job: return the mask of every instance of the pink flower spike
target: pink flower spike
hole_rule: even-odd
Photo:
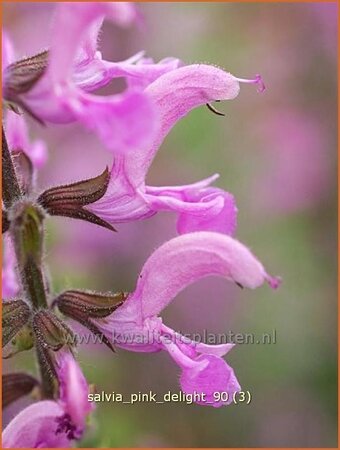
[[[262,78],[260,74],[256,74],[254,79],[247,79],[239,78],[235,78],[238,82],[242,83],[246,83],[253,84],[257,85],[257,92],[261,93],[265,91],[266,88]]]

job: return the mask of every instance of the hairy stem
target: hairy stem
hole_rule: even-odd
[[[28,259],[19,269],[22,285],[26,294],[26,297],[30,302],[33,308],[47,307],[46,290],[44,283],[44,277],[41,264],[39,264],[35,261]],[[5,206],[8,210],[18,201],[20,201],[23,197],[10,150],[9,149],[4,130],[2,127],[2,198]],[[37,353],[38,364],[41,376],[43,392],[45,397],[49,398],[53,397],[53,391],[54,387],[50,377],[41,363],[38,352]],[[11,236],[14,242],[14,246],[17,259],[19,266],[22,259],[19,250],[20,242],[16,243],[16,233],[11,231]],[[41,242],[43,239],[43,228],[41,228],[40,235]]]
[[[46,291],[45,288],[43,274],[41,269],[37,263],[32,260],[28,260],[28,261],[21,270],[21,275],[22,283],[24,287],[27,297],[35,308],[38,309],[41,307],[47,307]]]
[[[11,207],[13,203],[22,197],[22,193],[20,187],[11,155],[3,127],[2,130],[2,197],[5,207],[7,208]]]

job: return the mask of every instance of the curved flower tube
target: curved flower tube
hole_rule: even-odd
[[[40,401],[29,406],[20,412],[9,424],[5,429],[2,436],[2,443],[4,448],[67,448],[71,446],[72,441],[80,439],[85,428],[85,421],[87,416],[93,408],[92,404],[88,402],[88,387],[85,379],[77,363],[70,353],[64,353],[59,356],[59,366],[57,370],[60,386],[60,395],[58,401],[46,400]]]
[[[229,236],[213,232],[196,232],[180,236],[169,241],[156,250],[146,262],[139,276],[135,291],[131,293],[123,305],[111,315],[103,319],[90,319],[107,337],[120,347],[131,351],[148,352],[167,351],[181,369],[180,383],[184,393],[200,393],[204,398],[197,403],[218,407],[230,403],[235,392],[241,389],[232,368],[221,357],[230,351],[234,344],[209,345],[192,341],[163,324],[160,313],[185,287],[204,277],[217,275],[243,286],[254,289],[267,281],[272,288],[277,288],[280,280],[269,276],[263,266],[245,246]],[[213,395],[214,392],[225,392],[229,394],[228,399],[216,400]]]

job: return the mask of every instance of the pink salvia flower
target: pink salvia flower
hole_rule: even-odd
[[[97,48],[97,36],[105,16],[120,26],[128,26],[138,17],[133,4],[123,2],[113,3],[100,2],[96,3],[62,3],[57,5],[51,33],[52,38],[46,67],[41,77],[30,90],[19,95],[18,103],[41,122],[64,123],[79,121],[97,133],[109,150],[122,151],[151,143],[157,128],[157,120],[152,102],[146,94],[142,92],[140,85],[145,86],[167,71],[179,66],[179,60],[171,59],[160,64],[135,64],[144,54],[140,53],[122,62],[111,62],[103,60]],[[103,86],[116,77],[132,78],[131,87],[121,94],[103,97],[88,93]],[[9,83],[11,76],[10,68],[4,75],[4,97],[10,97]]]
[[[61,433],[57,432],[59,426],[58,419],[64,415],[64,410],[56,401],[44,400],[31,405],[22,410],[9,424],[2,433],[2,448],[69,448],[70,442],[65,433]]]
[[[202,278],[212,275],[218,275],[238,284],[253,289],[258,287],[266,281],[275,289],[278,285],[280,280],[269,276],[262,265],[244,245],[229,236],[219,233],[205,231],[186,234],[170,240],[155,251],[147,261],[140,274],[135,291],[128,297],[123,306],[105,319],[91,319],[101,331],[118,346],[127,350],[145,352],[167,351],[181,369],[181,387],[184,392],[205,394],[205,400],[199,403],[218,407],[231,402],[233,396],[240,388],[233,371],[221,357],[232,348],[234,344],[210,345],[196,342],[182,336],[163,324],[159,314],[185,287]],[[213,392],[229,392],[229,398],[217,402],[213,396]]]
[[[60,397],[58,401],[52,401],[48,400],[38,402],[29,406],[20,412],[9,424],[5,429],[2,436],[2,443],[4,448],[59,448],[70,447],[74,440],[80,439],[84,430],[86,418],[93,408],[92,404],[88,402],[87,398],[88,392],[88,386],[84,377],[77,363],[69,352],[58,355],[58,367],[57,371],[60,384]]]
[[[220,189],[208,186],[219,177],[215,175],[205,180],[189,185],[173,187],[153,187],[146,185],[145,181],[150,165],[164,139],[174,125],[194,108],[215,100],[226,100],[235,98],[239,92],[239,82],[234,76],[218,68],[202,64],[196,64],[175,69],[161,76],[144,90],[156,105],[160,124],[160,128],[151,146],[139,145],[134,151],[116,155],[114,161],[111,173],[111,179],[106,194],[98,201],[90,205],[88,209],[111,224],[147,218],[160,211],[173,211],[179,214],[177,228],[179,233],[203,230],[219,231],[228,234],[233,234],[235,230],[237,209],[232,195]]]
[[[89,388],[85,378],[78,364],[70,353],[60,351],[57,357],[57,370],[59,382],[59,402],[62,406],[65,412],[65,416],[69,419],[71,425],[74,429],[74,434],[76,438],[79,438],[82,434],[85,428],[85,421],[88,414],[94,409],[94,405],[89,402],[88,399]]]

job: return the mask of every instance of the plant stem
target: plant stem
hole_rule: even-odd
[[[4,131],[2,127],[2,196],[5,207],[7,208],[11,207],[13,203],[22,197],[22,193],[19,184],[15,169],[12,158]]]
[[[35,261],[29,259],[19,269],[22,285],[26,294],[27,300],[29,300],[33,308],[47,307],[46,292],[43,273],[42,266]],[[12,157],[3,128],[2,129],[2,198],[5,206],[8,210],[18,201],[24,198],[21,190]],[[41,363],[38,351],[37,349],[37,356],[38,364],[41,376],[43,393],[46,398],[53,398],[53,384],[48,374]],[[15,239],[16,233],[11,231],[11,236],[14,241],[14,248],[16,249],[16,255],[19,266],[22,255],[17,250],[19,248],[20,242],[16,245]],[[40,236],[41,242],[43,239],[43,229],[41,226]]]
[[[44,282],[43,275],[41,268],[33,259],[29,259],[21,270],[21,275],[22,281],[27,297],[30,301],[33,306],[37,309],[41,307],[46,308],[47,304],[46,294]]]

